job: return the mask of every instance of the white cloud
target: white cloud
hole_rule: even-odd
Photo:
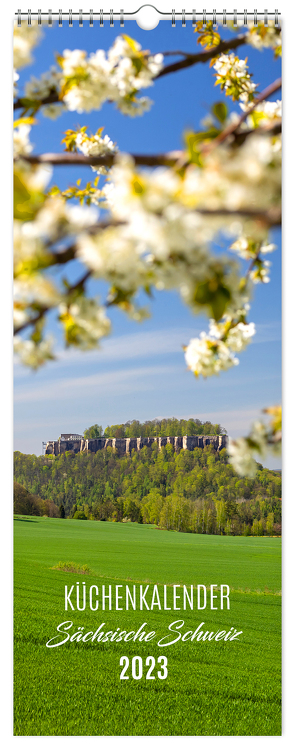
[[[161,354],[180,352],[182,345],[187,343],[192,336],[196,336],[196,330],[192,329],[178,328],[174,329],[167,329],[155,331],[145,331],[134,334],[126,335],[111,338],[102,343],[101,349],[97,352],[93,351],[87,355],[87,361],[94,361],[105,362],[143,358]],[[73,350],[70,352],[60,352],[59,356],[61,360],[81,360],[84,355]]]
[[[279,341],[281,340],[281,325],[280,321],[277,321],[260,324],[256,324],[256,330],[257,332],[253,339],[253,343],[259,344],[263,343]]]
[[[76,400],[79,394],[79,389],[86,391],[88,396],[93,389],[97,395],[99,388],[99,395],[131,393],[137,391],[150,391],[157,388],[157,382],[156,377],[171,374],[171,368],[167,366],[159,367],[160,366],[152,367],[134,368],[129,370],[111,371],[73,378],[56,379],[52,381],[40,384],[38,388],[33,384],[30,387],[17,390],[15,394],[15,402],[35,402],[39,401],[46,402]]]

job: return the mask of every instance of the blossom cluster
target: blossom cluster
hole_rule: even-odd
[[[67,284],[61,289],[46,271],[59,262],[56,247],[70,236],[74,236],[96,225],[99,212],[93,207],[72,206],[60,196],[46,197],[43,192],[51,173],[43,167],[32,167],[21,160],[17,164],[16,180],[30,197],[32,218],[24,222],[21,218],[14,219],[14,324],[17,330],[32,321],[33,330],[29,341],[19,336],[15,336],[15,350],[23,364],[36,368],[53,357],[53,340],[43,338],[43,312],[55,308],[59,309],[60,320],[63,325],[66,344],[74,344],[85,349],[98,345],[99,339],[109,333],[110,325],[104,309],[97,300],[92,300],[85,297],[83,288],[72,288]]]
[[[59,307],[59,319],[63,324],[66,336],[66,343],[78,346],[82,349],[90,349],[97,346],[99,340],[110,333],[111,325],[103,307],[99,305],[98,301],[79,295],[74,301],[69,304],[62,302]]]
[[[20,122],[14,129],[13,136],[13,154],[14,158],[27,154],[31,153],[33,149],[33,146],[30,141],[29,135],[31,130],[31,126],[25,123]]]
[[[223,286],[229,289],[228,297],[240,304],[239,279],[236,263],[227,258],[216,259],[209,250],[209,244],[220,227],[220,217],[209,219],[196,211],[198,204],[199,178],[198,171],[194,166],[189,181],[170,168],[158,168],[149,173],[135,169],[132,160],[125,156],[120,156],[119,160],[112,169],[112,182],[108,187],[107,199],[111,214],[117,226],[110,227],[90,236],[84,232],[78,239],[78,257],[96,275],[107,279],[113,288],[131,296],[141,287],[155,286],[158,290],[177,288],[185,301],[197,312],[207,303],[204,296],[198,298],[198,286],[202,284],[209,285],[211,280],[226,295]],[[208,310],[212,310],[208,289]],[[193,189],[193,174],[196,181],[194,194]]]
[[[256,105],[255,109],[248,115],[245,125],[245,127],[254,129],[260,127],[271,126],[276,120],[281,120],[282,116],[282,103],[280,99],[275,102],[264,101]],[[248,110],[247,106],[242,103],[240,105],[243,110]]]
[[[117,225],[101,230],[96,234],[81,234],[77,242],[79,259],[98,277],[105,278],[116,292],[112,298],[131,296],[141,287],[155,286],[158,290],[178,288],[183,299],[196,312],[205,309],[218,320],[226,310],[233,315],[248,302],[249,296],[248,286],[241,287],[237,265],[227,257],[212,255],[209,245],[219,232],[240,237],[240,246],[231,246],[239,252],[243,235],[248,231],[253,243],[263,253],[274,249],[266,242],[267,232],[265,226],[253,219],[242,217],[239,212],[259,201],[266,210],[279,199],[280,171],[279,156],[270,137],[254,135],[238,150],[222,146],[208,154],[203,169],[192,165],[182,174],[170,168],[160,167],[149,172],[136,169],[131,158],[125,155],[119,155],[111,173],[112,182],[108,184],[107,200],[111,215]],[[252,259],[252,254],[244,249],[244,257]],[[257,253],[255,272],[260,261]],[[222,215],[222,209],[229,210],[229,214]],[[254,267],[249,276],[254,281]],[[232,210],[238,214],[234,219],[231,214]]]
[[[255,455],[260,457],[265,458],[269,452],[277,456],[281,454],[281,415],[282,411],[280,406],[276,406],[263,410],[272,416],[271,424],[267,425],[261,421],[255,421],[251,431],[247,437],[242,437],[235,440],[230,440],[228,447],[229,459],[235,470],[239,474],[243,476],[254,477],[257,471],[257,464],[255,460]]]
[[[100,109],[105,101],[113,101],[123,114],[133,116],[140,115],[151,107],[151,101],[146,97],[137,97],[138,91],[151,86],[154,78],[163,67],[163,54],[152,55],[142,50],[138,43],[126,35],[118,36],[106,55],[105,50],[98,50],[88,56],[84,50],[64,50],[63,54],[57,57],[59,68],[53,66],[38,79],[34,77],[25,85],[25,96],[36,110],[41,105],[43,100],[55,95],[59,102],[49,102],[42,107],[42,111],[45,116],[55,118],[66,108],[70,111],[81,113]]]
[[[36,20],[33,20],[30,26],[26,23],[20,25],[19,27],[17,23],[14,24],[13,53],[14,55],[14,69],[20,69],[32,63],[33,60],[32,55],[32,50],[39,42],[42,36],[42,32]]]
[[[266,48],[270,48],[274,50],[276,56],[281,55],[281,31],[280,27],[276,27],[273,19],[268,19],[268,26],[261,22],[255,25],[254,22],[248,22],[248,27],[249,31],[247,35],[247,43],[259,50]]]
[[[36,108],[38,108],[38,103],[42,103],[46,99],[60,91],[62,82],[62,73],[55,66],[51,66],[50,70],[42,74],[40,78],[33,76],[31,78],[25,85],[25,98],[34,103]],[[44,116],[54,120],[62,114],[67,109],[65,105],[61,102],[50,102],[42,105],[42,113]]]
[[[259,221],[243,215],[243,210],[256,203],[266,210],[279,200],[280,170],[280,155],[275,138],[254,133],[239,149],[221,145],[205,155],[203,168],[191,163],[183,172],[167,167],[160,167],[149,171],[136,168],[130,156],[118,154],[103,193],[109,209],[109,226],[99,226],[97,209],[93,207],[71,206],[61,194],[45,198],[40,206],[38,193],[32,218],[16,221],[15,232],[16,319],[31,319],[32,311],[56,306],[76,304],[76,300],[68,299],[47,277],[43,270],[55,264],[55,255],[48,250],[68,237],[76,237],[75,254],[91,275],[109,282],[109,303],[120,305],[127,313],[137,318],[141,316],[134,301],[139,289],[178,289],[184,301],[195,313],[204,312],[220,323],[211,326],[210,333],[190,343],[185,354],[188,365],[195,374],[211,375],[238,363],[235,354],[242,349],[254,333],[253,326],[244,320],[251,291],[251,281],[266,281],[264,255],[274,249],[267,241],[267,227]],[[234,240],[231,250],[251,262],[252,267],[247,280],[242,281],[236,260],[224,255],[214,256],[209,245],[221,233]],[[34,184],[40,168],[33,168],[20,159],[17,163],[21,181],[32,194],[34,204]],[[104,141],[99,133],[89,138],[84,131],[73,138],[79,148],[109,149],[109,140]],[[88,338],[84,346],[93,346],[86,326],[75,325],[80,336],[70,336],[69,342],[80,346],[83,336]],[[72,308],[68,318],[61,317],[67,339],[69,330],[74,331],[72,319],[74,315]],[[71,319],[71,327],[65,325]]]
[[[71,137],[71,151],[74,148],[79,150],[86,156],[112,156],[118,152],[118,146],[112,141],[108,135],[102,136],[103,128],[99,128],[93,136],[88,136],[86,132],[87,129],[83,126],[75,135],[74,131]],[[108,168],[101,166],[92,166],[91,169],[99,174],[107,174]]]
[[[271,262],[264,258],[265,254],[272,252],[276,249],[276,244],[260,241],[256,241],[251,237],[246,237],[241,235],[230,247],[230,249],[237,253],[242,258],[246,260],[250,260],[251,264],[248,275],[250,280],[251,280],[256,284],[260,282],[267,283],[270,281],[269,273]]]
[[[222,371],[226,370],[233,366],[238,364],[239,360],[235,357],[233,353],[242,351],[247,346],[255,332],[255,327],[253,323],[247,324],[240,322],[233,325],[230,317],[226,317],[220,324],[213,320],[210,321],[209,334],[202,332],[199,338],[193,338],[185,349],[185,359],[189,370],[191,370],[197,378],[200,374],[205,378],[213,375],[217,375]]]
[[[53,339],[50,337],[39,342],[36,342],[32,340],[24,340],[19,336],[14,336],[14,351],[18,356],[23,365],[25,365],[33,369],[36,369],[45,363],[46,361],[55,359],[53,352]]]
[[[221,89],[225,91],[225,94],[231,96],[234,101],[239,100],[244,103],[250,103],[254,98],[254,93],[257,86],[251,80],[251,76],[248,72],[247,60],[242,60],[237,56],[232,53],[230,54],[221,54],[213,66],[216,71],[216,84],[220,85]]]

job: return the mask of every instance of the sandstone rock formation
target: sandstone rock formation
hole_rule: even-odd
[[[198,435],[196,436],[176,436],[160,437],[116,438],[111,439],[103,437],[92,439],[66,440],[50,441],[46,443],[45,455],[57,455],[63,454],[67,451],[73,451],[74,453],[87,452],[95,453],[100,450],[110,447],[116,450],[119,455],[131,454],[133,449],[138,451],[145,446],[150,447],[156,442],[159,450],[168,443],[172,445],[175,451],[179,451],[180,449],[191,450],[195,448],[203,448],[207,445],[212,445],[215,451],[219,451],[227,446],[227,436],[223,435]]]

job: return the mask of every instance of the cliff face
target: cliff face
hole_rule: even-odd
[[[207,445],[212,445],[215,450],[219,451],[227,445],[227,436],[221,435],[215,435],[205,436],[186,436],[131,438],[118,438],[111,439],[102,437],[98,439],[65,441],[51,441],[46,444],[45,454],[59,455],[69,451],[74,451],[74,453],[87,452],[95,453],[100,450],[110,447],[114,449],[122,456],[126,454],[130,454],[133,449],[138,451],[145,446],[150,448],[155,442],[160,450],[163,445],[171,444],[177,452],[181,449],[192,450],[195,448],[203,448]]]

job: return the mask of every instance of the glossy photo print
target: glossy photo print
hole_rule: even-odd
[[[15,334],[14,571],[14,736],[281,736],[281,131],[281,25],[277,16],[217,19],[161,20],[154,30],[143,30],[132,20],[99,23],[99,17],[47,19],[23,15],[14,22],[14,323]]]

